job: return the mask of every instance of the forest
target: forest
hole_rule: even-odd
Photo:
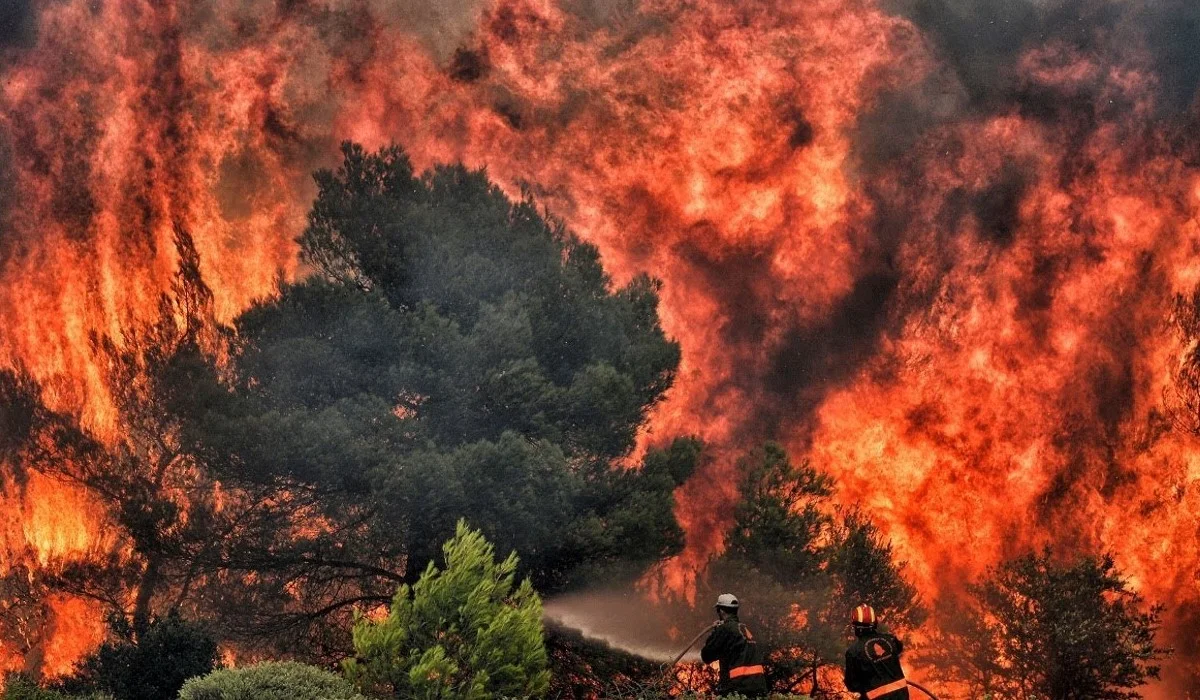
[[[1010,558],[934,604],[920,596],[897,552],[866,510],[834,497],[841,484],[773,441],[749,444],[731,458],[694,436],[643,439],[648,417],[680,372],[680,347],[659,324],[659,282],[645,274],[615,285],[594,246],[583,242],[528,195],[513,200],[481,171],[454,164],[418,173],[401,147],[371,151],[347,142],[340,167],[316,172],[317,193],[299,242],[306,273],[226,324],[217,321],[199,253],[187,228],[175,228],[178,269],[156,320],[122,343],[98,335],[91,339],[115,377],[123,430],[117,441],[96,434],[76,416],[49,408],[35,379],[13,372],[0,373],[0,459],[18,483],[42,476],[75,484],[101,509],[111,547],[97,556],[58,567],[13,566],[0,577],[0,640],[24,661],[4,682],[4,700],[182,700],[426,698],[651,698],[711,692],[715,671],[694,661],[668,668],[543,617],[543,601],[602,588],[627,590],[629,619],[676,620],[679,645],[710,619],[717,594],[736,591],[767,655],[769,684],[779,696],[846,697],[840,675],[853,607],[870,603],[891,632],[911,640],[903,661],[930,685],[988,698],[1135,698],[1169,652],[1156,640],[1164,608],[1144,599],[1108,555],[1068,556],[1048,549]],[[736,507],[712,505],[725,542],[686,593],[655,579],[656,566],[685,548],[674,495],[707,461],[732,459]],[[42,668],[55,601],[65,596],[97,603],[108,621],[104,641],[64,676]]]

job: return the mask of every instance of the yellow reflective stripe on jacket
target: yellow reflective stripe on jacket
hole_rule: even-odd
[[[750,675],[757,675],[766,673],[762,665],[755,665],[753,666],[744,666],[731,669],[729,676],[731,679]]]

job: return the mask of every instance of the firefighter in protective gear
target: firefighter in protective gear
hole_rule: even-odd
[[[720,595],[715,606],[719,619],[714,625],[701,651],[702,661],[707,664],[719,661],[718,695],[738,693],[748,697],[765,697],[769,690],[763,663],[763,653],[748,627],[738,620],[739,600],[731,594]]]
[[[855,638],[846,652],[845,663],[845,685],[849,691],[856,693],[865,700],[908,700],[910,696],[907,683],[899,661],[903,648],[902,643],[895,636],[878,631],[875,611],[869,605],[860,605],[853,611],[852,622]]]

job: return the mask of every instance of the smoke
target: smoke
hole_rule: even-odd
[[[298,22],[318,32],[309,48],[321,48],[351,60],[364,60],[383,31],[400,32],[418,37],[423,47],[441,63],[446,62],[457,48],[476,30],[483,10],[487,3],[483,0],[444,0],[437,2],[423,2],[419,0],[335,0],[319,3],[296,0],[277,2],[273,0],[205,0],[186,4],[180,8],[182,24],[196,35],[206,35],[210,47],[251,44],[250,39],[262,36],[277,28],[279,22]]]
[[[1148,37],[1147,43],[1153,59],[1154,73],[1160,77],[1162,86],[1160,92],[1164,106],[1179,110],[1195,107],[1200,83],[1200,53],[1195,49],[1200,43],[1200,6],[1188,0],[1163,0],[1158,2],[1144,4],[1136,20]]]
[[[956,122],[1014,112],[1055,125],[1070,124],[1076,131],[1071,148],[1077,148],[1091,131],[1103,124],[1121,123],[1137,106],[1115,97],[1108,88],[1114,73],[1133,70],[1152,83],[1156,118],[1178,120],[1195,111],[1200,80],[1200,7],[1185,0],[1154,2],[1125,2],[1121,0],[1014,0],[1008,3],[985,0],[883,0],[882,7],[918,26],[943,66],[916,84],[882,93],[874,107],[861,113],[854,137],[856,154],[868,174],[909,154],[921,139]],[[1091,79],[1064,85],[1030,82],[1029,56],[1046,51],[1094,63]]]
[[[620,25],[634,20],[642,0],[564,0],[561,4],[563,9],[580,19],[587,30],[596,30]]]
[[[482,10],[487,3],[483,0],[445,0],[438,2],[428,2],[424,0],[370,0],[367,4],[371,11],[387,25],[418,33],[438,63],[444,65],[477,27]]]
[[[35,15],[33,7],[33,0],[8,0],[0,6],[0,50],[11,47],[31,46],[35,38]]]
[[[1161,107],[1170,112],[1180,112],[1193,104],[1200,79],[1200,54],[1194,49],[1200,40],[1200,7],[1187,0],[1167,0],[1151,2],[1126,2],[1122,0],[1013,0],[1005,3],[986,0],[886,0],[884,7],[913,21],[928,36],[968,94],[971,107],[980,112],[991,112],[1022,101],[1019,61],[1030,49],[1058,44],[1117,66],[1143,63],[1161,81],[1157,92]],[[1136,54],[1146,52],[1147,59]]]

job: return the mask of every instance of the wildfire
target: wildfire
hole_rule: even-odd
[[[105,553],[112,544],[111,538],[105,538],[105,523],[93,516],[102,510],[90,494],[77,487],[62,483],[36,472],[31,472],[23,489],[12,484],[5,485],[5,493],[22,493],[20,503],[11,510],[20,516],[20,536],[11,535],[6,539],[10,543],[24,541],[31,547],[31,556],[42,567],[53,566],[59,562]]]
[[[44,400],[113,442],[123,434],[99,337],[123,346],[132,330],[153,320],[179,263],[172,236],[180,226],[194,237],[218,321],[226,321],[297,271],[293,244],[312,192],[306,174],[332,157],[337,140],[403,144],[420,167],[451,159],[482,167],[514,192],[523,186],[598,248],[618,281],[647,270],[661,279],[663,324],[684,346],[679,379],[643,434],[643,445],[683,433],[699,434],[721,450],[677,497],[689,549],[661,569],[662,581],[683,593],[720,541],[732,502],[736,451],[772,437],[838,478],[842,501],[864,504],[895,541],[927,597],[956,586],[999,558],[1038,543],[1113,550],[1139,587],[1194,619],[1200,596],[1198,445],[1171,427],[1162,410],[1181,348],[1166,321],[1173,298],[1200,283],[1200,181],[1182,117],[1164,117],[1162,82],[1132,21],[1094,29],[1094,42],[1033,41],[1012,65],[1010,97],[980,104],[929,31],[869,0],[565,2],[550,0],[463,0],[432,12],[421,3],[69,0],[32,4],[34,34],[10,46],[0,88],[0,148],[6,155],[0,248],[0,366],[26,372],[44,387]],[[62,484],[38,476],[20,488],[5,481],[0,567],[93,557],[107,545],[99,506]],[[58,626],[46,659],[66,659],[95,641],[97,614],[79,609],[89,629]]]

